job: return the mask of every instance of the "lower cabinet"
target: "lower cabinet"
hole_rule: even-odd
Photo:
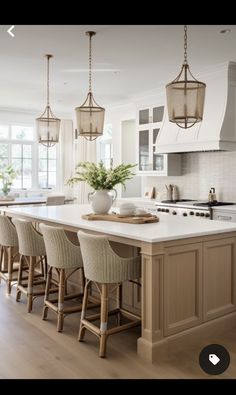
[[[236,310],[236,261],[235,238],[226,238],[221,240],[205,242],[203,250],[204,267],[203,278],[203,306],[204,320],[209,320],[218,317]]]
[[[202,320],[202,243],[197,243],[195,244],[184,245],[174,247],[166,248],[166,251],[164,265],[164,335],[169,335],[183,330],[199,324]]]
[[[167,336],[198,325],[203,322],[225,315],[236,310],[236,239],[232,237],[219,238],[221,239],[197,243],[181,245],[165,248],[164,263],[164,288],[163,302],[164,324],[164,335]]]
[[[125,282],[122,287],[122,307],[126,310],[127,310],[135,314],[141,315],[141,286],[131,282]]]

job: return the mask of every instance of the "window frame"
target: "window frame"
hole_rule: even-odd
[[[110,136],[101,136],[97,141],[97,158],[98,162],[103,161],[103,159],[107,160],[110,159],[110,167],[114,166],[113,165],[114,158],[113,145],[113,137],[112,135]],[[105,145],[108,144],[110,145],[110,156],[109,158],[103,158],[101,157],[102,153],[102,149],[103,147],[105,151]],[[107,124],[107,125],[111,125],[112,130],[113,129],[111,123]],[[105,130],[106,126],[106,124],[104,127]],[[104,161],[103,163],[105,164]],[[113,133],[113,130],[112,131]]]
[[[12,144],[20,144],[23,150],[23,145],[31,145],[32,167],[32,179],[31,188],[18,188],[12,187],[12,190],[16,191],[33,190],[41,190],[45,191],[48,190],[52,191],[57,189],[59,184],[59,161],[60,163],[59,156],[59,148],[57,143],[56,148],[56,185],[52,188],[48,188],[48,186],[44,188],[39,187],[39,144],[37,140],[36,129],[33,123],[27,122],[14,122],[0,122],[0,126],[7,126],[9,131],[8,138],[6,139],[0,138],[0,144],[8,144],[8,164],[12,164]],[[11,138],[12,134],[12,126],[32,127],[33,131],[33,140],[13,139]],[[23,185],[22,180],[21,181],[21,185]]]

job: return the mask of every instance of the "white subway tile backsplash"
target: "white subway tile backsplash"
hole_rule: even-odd
[[[143,177],[143,189],[150,186],[154,186],[158,192],[157,197],[158,200],[162,200],[166,198],[166,191],[165,184],[176,184],[179,188],[180,198],[186,198],[207,200],[210,187],[215,187],[218,200],[236,202],[236,152],[216,151],[218,152],[203,152],[182,154],[182,175],[177,177]]]

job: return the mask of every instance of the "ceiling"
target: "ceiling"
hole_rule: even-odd
[[[72,113],[75,107],[82,104],[88,91],[88,37],[84,35],[87,30],[93,30],[98,33],[93,39],[93,91],[96,101],[101,105],[106,107],[129,102],[135,97],[155,90],[175,78],[180,70],[183,59],[183,25],[100,25],[96,26],[74,25],[16,25],[14,29],[15,38],[6,33],[11,25],[0,25],[0,46],[1,50],[0,73],[0,108],[18,109],[42,112],[45,105],[46,77],[46,60],[43,55],[51,52],[54,56],[51,62],[51,106],[56,115],[60,113]],[[197,76],[198,72],[222,62],[230,60],[236,61],[236,25],[188,25],[188,59],[193,74]],[[220,30],[230,28],[231,33],[221,34]]]

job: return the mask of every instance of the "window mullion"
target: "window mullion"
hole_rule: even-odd
[[[23,189],[23,145],[21,142],[21,189]]]

